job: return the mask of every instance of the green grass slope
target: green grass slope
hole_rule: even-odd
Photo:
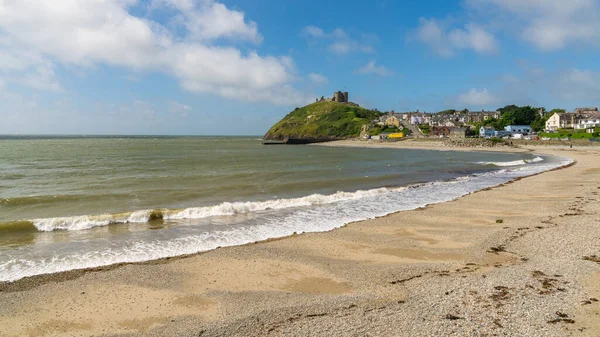
[[[334,102],[317,102],[301,108],[298,108],[291,112],[280,121],[273,126],[264,136],[264,140],[283,140],[287,138],[295,139],[318,140],[331,140],[351,138],[359,136],[363,124],[370,124],[372,120],[382,116],[380,112],[346,104]]]

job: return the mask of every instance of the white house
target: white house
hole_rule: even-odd
[[[495,135],[496,130],[493,127],[489,126],[482,126],[479,131],[480,138],[481,137],[486,137],[484,138],[494,137]]]
[[[412,115],[410,118],[410,123],[411,125],[424,124],[425,122],[425,120],[423,116],[416,115]]]
[[[548,131],[555,131],[561,128],[590,129],[589,128],[597,127],[599,123],[595,122],[600,118],[600,113],[597,108],[578,108],[572,113],[555,113],[548,119],[545,126]]]
[[[546,122],[545,129],[551,131],[555,131],[559,129],[560,128],[564,128],[565,123],[567,119],[566,113],[554,113]]]
[[[579,118],[574,126],[575,129],[590,129],[598,127],[600,127],[600,113],[596,113],[592,114],[589,114],[583,115]]]

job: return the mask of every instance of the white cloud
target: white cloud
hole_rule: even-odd
[[[498,98],[488,92],[487,88],[480,90],[473,88],[469,92],[461,94],[457,96],[455,101],[458,106],[464,106],[475,107],[488,106],[499,102]]]
[[[457,48],[464,49],[472,49],[479,53],[492,53],[496,51],[496,40],[492,35],[482,28],[472,24],[466,24],[464,30],[459,29],[455,29],[450,32],[448,36],[450,43]]]
[[[319,74],[313,73],[309,73],[308,76],[311,81],[315,84],[320,85],[326,84],[328,83],[328,79],[326,76]]]
[[[319,27],[315,26],[306,26],[301,32],[301,36],[311,39],[320,39],[329,41],[327,49],[332,53],[339,55],[346,55],[353,51],[365,53],[374,53],[375,51],[369,40],[373,40],[373,35],[365,35],[363,34],[360,40],[352,39],[342,28],[337,28],[332,31],[333,32],[327,33]]]
[[[229,9],[224,4],[211,0],[204,0],[195,2],[188,0],[154,0],[151,5],[152,10],[165,6],[177,9],[181,11],[181,15],[184,19],[182,24],[188,29],[191,38],[199,40],[212,40],[223,38],[246,40],[256,43],[262,42],[262,37],[258,32],[257,24],[252,21],[246,22],[244,13],[239,11]]]
[[[596,0],[467,0],[468,7],[487,16],[495,17],[496,21],[502,22],[504,28],[515,27],[518,33],[522,39],[542,50],[556,50],[564,48],[571,44],[579,44],[600,46],[600,40],[600,2]]]
[[[176,77],[184,88],[193,92],[210,93],[238,100],[268,102],[278,104],[299,104],[309,101],[308,96],[298,93],[291,85],[297,78],[293,61],[288,57],[261,56],[254,52],[244,52],[234,47],[211,43],[218,39],[245,40],[256,43],[262,40],[255,23],[246,21],[242,12],[231,10],[224,5],[211,0],[162,0],[151,3],[154,10],[169,6],[185,29],[185,35],[177,37],[165,26],[153,21],[131,15],[128,10],[135,0],[115,0],[93,1],[65,0],[46,1],[28,0],[0,0],[0,60],[10,60],[6,63],[0,62],[0,74],[9,73],[14,78],[20,77],[23,84],[56,91],[60,88],[54,77],[54,70],[58,64],[68,67],[87,68],[101,64],[123,67],[136,71],[159,71]],[[38,79],[25,80],[28,74],[34,74]]]
[[[356,70],[356,73],[363,74],[374,74],[380,76],[389,76],[394,74],[395,73],[391,70],[383,66],[377,66],[375,61],[373,59],[364,66]]]
[[[59,92],[65,91],[62,87],[58,82],[55,77],[54,69],[54,65],[49,62],[45,62],[37,65],[33,71],[26,73],[24,78],[19,78],[14,81],[19,82],[31,88],[48,91]]]
[[[325,37],[326,35],[322,29],[318,27],[314,26],[307,26],[302,30],[301,35],[302,36],[306,37],[321,38]]]
[[[431,48],[439,55],[443,57],[450,57],[454,55],[457,50],[466,49],[471,49],[478,53],[494,53],[497,49],[497,42],[494,36],[478,25],[472,24],[465,24],[464,29],[456,28],[446,31],[445,24],[434,19],[420,18],[420,24],[414,34],[415,39],[427,45]]]

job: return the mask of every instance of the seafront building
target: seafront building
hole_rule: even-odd
[[[495,128],[490,126],[482,126],[479,131],[480,138],[481,137],[488,138],[493,137],[495,136],[495,132],[496,132]]]
[[[571,113],[555,113],[546,121],[545,129],[549,131],[556,131],[559,129],[567,128],[580,129],[592,129],[600,126],[600,113],[597,107],[592,108],[577,108]]]
[[[528,134],[532,132],[532,128],[528,125],[509,125],[504,128],[506,132],[510,133],[511,134]]]
[[[600,113],[596,113],[592,114],[588,114],[578,119],[576,124],[574,126],[575,129],[593,129],[599,127],[600,127]]]

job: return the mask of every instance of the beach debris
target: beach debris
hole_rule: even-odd
[[[561,322],[570,324],[574,324],[575,322],[576,321],[567,317],[570,317],[566,314],[559,311],[555,311],[557,312],[555,314],[559,317],[552,320],[548,321],[548,323],[553,324],[559,323]]]
[[[499,245],[499,246],[492,247],[486,252],[491,253],[498,254],[500,252],[505,252],[505,247],[503,245]]]
[[[408,278],[394,281],[388,282],[393,285],[398,284],[404,283],[414,279],[422,277],[424,275],[416,275],[414,276],[408,277]]]
[[[553,293],[557,291],[565,292],[568,290],[565,288],[556,286],[558,283],[567,284],[567,281],[561,281],[557,280],[563,275],[555,274],[551,277],[544,273],[536,270],[532,272],[532,277],[539,281],[541,283],[541,287],[538,292],[541,295],[545,295]]]
[[[594,302],[598,302],[598,299],[594,298],[590,298],[582,301],[582,305],[590,305]]]
[[[463,319],[465,318],[461,317],[451,314],[447,314],[445,317],[445,319],[452,320],[458,320]]]
[[[509,288],[505,286],[495,286],[494,289],[498,291],[490,296],[493,300],[498,301],[500,301],[508,299],[510,296]]]
[[[497,218],[496,223],[500,223],[499,224],[504,222],[504,220],[502,219],[498,219]]]
[[[585,256],[584,255],[583,260],[595,262],[599,264],[600,264],[600,257],[595,255],[591,255],[589,256]]]

